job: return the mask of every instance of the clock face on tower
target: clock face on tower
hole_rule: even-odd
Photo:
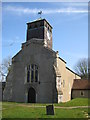
[[[47,39],[50,40],[51,36],[51,34],[49,30],[47,30]]]

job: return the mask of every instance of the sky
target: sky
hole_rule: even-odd
[[[53,50],[58,51],[59,51],[59,56],[67,62],[67,64],[66,66],[73,70],[75,65],[78,61],[79,60],[83,58],[87,58],[88,56],[88,3],[86,2],[79,2],[81,3],[73,2],[33,2],[35,3],[31,2],[3,2],[2,5],[2,44],[0,47],[2,47],[2,59],[6,58],[9,56],[13,57],[21,48],[21,44],[25,42],[26,40],[26,33],[27,27],[26,23],[37,19],[41,16],[38,15],[38,13],[41,9],[43,13],[42,13],[41,17],[46,19],[51,25],[53,28]]]

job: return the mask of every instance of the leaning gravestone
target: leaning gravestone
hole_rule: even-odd
[[[49,115],[54,115],[54,106],[53,105],[49,105],[47,106],[46,107],[46,114]]]

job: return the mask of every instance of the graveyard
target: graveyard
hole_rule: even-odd
[[[77,98],[65,103],[54,104],[53,103],[54,109],[54,115],[47,115],[46,110],[46,106],[51,105],[53,104],[38,104],[37,102],[37,104],[29,103],[23,103],[7,102],[3,102],[2,105],[2,117],[3,119],[8,118],[34,118],[36,119],[43,118],[41,119],[46,118],[87,118],[89,117],[90,109],[88,106],[90,102],[90,98],[89,100],[86,98]]]

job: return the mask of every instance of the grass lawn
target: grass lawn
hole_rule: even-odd
[[[21,103],[7,102],[3,102],[3,106],[2,117],[5,118],[86,118],[86,113],[88,113],[88,108],[74,108],[70,109],[60,108],[55,108],[55,115],[48,115],[47,117],[46,112],[46,107],[45,109],[46,104],[33,104],[27,103],[29,104]],[[66,103],[54,104],[54,106],[57,106],[55,107],[60,106],[88,106],[88,99],[80,99],[78,98]],[[43,107],[32,107],[34,106],[45,106]],[[90,112],[90,109],[89,110]]]
[[[77,98],[76,99],[72,99],[72,100],[64,103],[60,103],[56,104],[58,103],[55,104],[54,102],[54,106],[68,107],[75,106],[90,106],[90,99],[84,98]],[[24,105],[37,106],[45,106],[50,104],[44,104],[46,103],[42,104],[36,103],[38,104],[34,103],[36,104],[32,103],[33,104],[29,103],[21,103],[23,105],[24,104]],[[3,102],[3,106],[7,107],[9,105],[10,106],[11,105],[15,105],[20,104],[20,103],[12,102]],[[7,105],[7,103],[8,103],[8,104]]]
[[[66,107],[73,106],[89,106],[90,104],[90,99],[86,98],[75,98],[77,99],[72,99],[71,101],[63,103],[57,104],[54,105],[56,106],[68,106]]]

